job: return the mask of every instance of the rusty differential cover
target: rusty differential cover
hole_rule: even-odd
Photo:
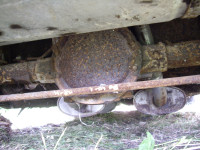
[[[60,89],[69,88],[73,88],[93,86],[97,86],[105,84],[113,84],[131,81],[135,81],[137,77],[137,71],[140,66],[140,47],[131,32],[127,29],[120,29],[118,30],[112,30],[90,33],[78,35],[74,35],[67,37],[60,38],[57,42],[58,48],[55,53],[56,54],[55,61],[55,67],[58,73],[58,77],[56,82]],[[102,104],[102,101],[110,101],[120,97],[118,96],[123,94],[123,93],[118,94],[114,94],[116,96],[111,96],[112,94],[108,94],[102,98],[102,94],[93,95],[88,97],[88,96],[77,97],[72,99],[79,102],[83,99],[85,104],[87,99],[87,103],[93,103],[88,101],[100,100]]]

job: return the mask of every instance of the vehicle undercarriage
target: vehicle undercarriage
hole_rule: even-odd
[[[112,111],[121,100],[132,101],[139,112],[154,115],[159,115],[172,113],[184,107],[188,97],[200,93],[200,18],[200,2],[197,0],[185,1],[179,0],[165,1],[157,0],[140,0],[123,2],[111,0],[110,2],[98,1],[95,3],[90,0],[84,3],[80,0],[68,3],[68,1],[55,3],[53,1],[33,2],[20,1],[16,0],[15,3],[3,1],[0,9],[0,20],[0,92],[0,106],[5,108],[46,107],[57,105],[62,112],[77,117],[86,117],[107,112]],[[87,3],[94,7],[88,8]]]

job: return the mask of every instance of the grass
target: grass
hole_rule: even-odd
[[[81,124],[79,120],[73,121],[60,126],[48,125],[38,129],[38,128],[33,129],[19,130],[11,133],[10,142],[4,142],[0,144],[0,149],[13,150],[38,150],[42,149],[53,150],[57,142],[57,149],[62,150],[70,150],[89,149],[110,150],[137,149],[140,144],[146,137],[146,131],[150,132],[153,137],[154,137],[155,143],[154,149],[160,150],[165,149],[181,149],[186,148],[196,147],[200,146],[200,122],[199,118],[196,114],[192,113],[179,114],[179,113],[172,114],[161,116],[153,116],[145,115],[135,111],[131,112],[121,113],[114,112],[106,114],[99,115],[87,118],[82,118],[82,121],[88,125],[86,126]],[[65,128],[67,130],[63,132]]]

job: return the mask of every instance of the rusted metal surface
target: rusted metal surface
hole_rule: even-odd
[[[187,10],[185,14],[182,18],[194,18],[200,15],[200,1],[198,0],[191,0],[191,4],[190,2],[189,7]]]
[[[0,81],[1,85],[3,83],[9,82],[20,81],[30,82],[32,81],[31,76],[32,76],[34,71],[34,67],[36,63],[37,62],[24,62],[26,63],[11,64],[3,66],[0,67]]]
[[[179,76],[183,76],[198,75],[200,71],[200,66],[196,66],[194,67],[190,67],[184,68],[186,67],[180,68],[170,69],[166,72],[163,73],[164,77],[167,78],[171,78]],[[176,86],[179,88],[183,90],[187,96],[192,96],[200,94],[200,85],[198,84],[194,84],[190,85],[186,85]]]
[[[179,110],[184,107],[184,106],[186,102],[186,97],[184,93],[181,89],[173,87],[166,87],[167,97],[167,102],[166,104],[159,107],[155,106],[154,102],[153,101],[155,95],[151,89],[142,90],[137,93],[134,97],[134,105],[136,106],[137,110],[143,113],[153,115],[157,115],[168,114]]]
[[[58,97],[63,97],[81,95],[93,94],[106,93],[134,90],[151,88],[160,87],[171,86],[189,84],[200,84],[200,75],[195,75],[197,76],[189,76],[173,78],[146,81],[134,82],[125,83],[115,84],[100,86],[84,87],[80,88],[76,88],[61,90],[46,91],[40,92],[36,92],[20,94],[5,95],[1,95],[0,98],[0,102],[12,101],[27,100],[36,99],[40,99]],[[92,104],[96,104],[95,102]]]
[[[117,30],[115,31],[111,30],[86,34],[78,35],[74,35],[64,38],[65,42],[62,41],[63,45],[61,45],[60,54],[55,58],[56,64],[56,68],[59,74],[67,84],[71,88],[83,87],[88,86],[94,86],[104,84],[111,84],[120,83],[124,81],[134,66],[138,57],[140,57],[139,50],[140,52],[140,47],[134,38],[131,32],[125,29],[121,30]]]
[[[20,93],[35,92],[40,91],[53,90],[58,89],[55,84],[40,84],[34,88],[30,90],[29,89],[27,90],[26,86],[31,86],[28,84],[29,85],[19,84],[4,84],[0,86],[0,90],[2,94],[6,95],[7,94],[15,94]],[[51,98],[49,99],[32,100],[26,101],[19,101],[0,103],[0,107],[5,108],[23,108],[30,107],[28,108],[37,107],[47,107],[56,106],[57,104],[57,98]]]
[[[200,43],[199,39],[194,41],[190,41],[177,43],[169,44],[157,43],[159,44],[153,45],[143,46],[143,64],[140,72],[142,73],[155,72],[163,72],[167,71],[167,69],[177,68],[186,67],[196,66],[200,66]]]
[[[167,59],[166,48],[164,44],[163,43],[159,43],[155,45],[142,46],[143,52],[143,60],[142,64],[143,64],[140,72],[143,74],[143,73],[154,72],[163,72],[167,70]]]
[[[136,81],[138,72],[141,62],[140,46],[133,35],[129,30],[125,28],[126,29],[111,30],[91,33],[79,35],[73,35],[59,39],[53,41],[57,44],[57,49],[54,49],[56,55],[55,60],[55,67],[58,73],[58,78],[56,79],[56,83],[60,89],[73,88],[104,85],[120,83],[131,81]],[[123,93],[111,93],[107,94],[98,94],[90,96],[85,95],[85,96],[69,98],[67,99],[72,99],[78,102],[85,101],[107,101],[112,101],[118,99]]]
[[[159,43],[159,47],[156,47],[159,49],[155,49],[150,45],[154,44],[154,39],[152,34],[151,29],[149,25],[141,25],[143,26],[136,27],[136,30],[140,39],[139,38],[140,43],[144,44],[145,45],[149,45],[148,49],[144,50],[145,49],[144,46],[142,50],[143,54],[143,66],[141,70],[141,74],[144,68],[144,70],[146,70],[150,69],[152,73],[152,78],[150,79],[159,79],[163,78],[163,76],[161,72],[158,70],[165,68],[166,68],[167,71],[167,65],[164,64],[167,64],[166,53],[160,50],[163,50],[163,48],[159,48],[165,46],[161,43]],[[160,107],[166,104],[167,100],[167,95],[166,88],[164,87],[160,87],[156,88],[149,89],[151,90],[153,94],[153,98],[152,100],[157,107]],[[149,61],[148,62],[144,61],[145,59]],[[145,72],[148,73],[149,71]],[[143,40],[144,38],[144,42]]]
[[[35,82],[39,81],[37,82],[44,83],[55,83],[56,74],[55,72],[52,58],[46,58],[48,59],[44,59],[38,60],[35,66],[35,68],[34,73],[36,77],[34,80]]]
[[[33,61],[21,63],[11,64],[3,66],[0,66],[0,84],[6,83],[9,82],[20,82],[29,83],[33,82],[50,83],[54,83],[55,77],[55,73],[53,69],[53,63],[51,58],[46,58],[48,59],[37,60],[39,61]]]
[[[200,65],[200,41],[198,40],[194,41],[190,41],[177,43],[173,44],[170,44],[166,45],[167,53],[168,68],[179,68],[183,67],[198,66]]]
[[[137,72],[140,68],[139,66],[140,58],[139,49],[134,49],[131,54],[131,48],[126,50],[130,52],[131,56],[127,56],[127,54],[119,51],[119,50],[107,59],[107,56],[98,57],[93,58],[95,54],[92,52],[90,59],[86,58],[90,55],[82,54],[84,57],[81,64],[77,62],[81,61],[81,54],[77,58],[76,63],[74,69],[70,70],[65,68],[72,67],[72,62],[68,62],[68,67],[63,67],[63,75],[67,74],[66,80],[73,86],[71,87],[67,84],[63,85],[63,89],[66,88],[78,87],[79,82],[81,86],[90,86],[104,84],[109,84],[125,82],[134,81],[136,80]],[[200,40],[190,41],[164,45],[160,43],[156,45],[143,46],[144,51],[143,54],[143,66],[141,70],[141,73],[147,72],[166,71],[166,65],[168,69],[175,68],[195,66],[200,66]],[[55,72],[53,68],[53,63],[51,58],[36,61],[14,64],[5,65],[0,67],[0,84],[7,82],[19,81],[30,82],[52,83],[55,82]],[[80,77],[78,73],[75,71],[80,71],[81,75]],[[62,80],[59,80],[60,84],[59,85],[63,84]],[[95,61],[97,60],[96,64],[90,63]],[[108,64],[110,60],[113,64]],[[72,81],[75,81],[75,86],[74,86]],[[124,58],[128,57],[126,61]],[[70,72],[68,76],[67,71]],[[100,51],[96,54],[99,55]],[[167,58],[167,64],[165,63]],[[91,68],[87,67],[91,65]],[[95,79],[91,79],[92,76]],[[76,78],[78,81],[75,80],[75,76]],[[76,69],[77,65],[79,67]],[[71,76],[70,81],[69,76]],[[83,62],[87,63],[85,64]]]

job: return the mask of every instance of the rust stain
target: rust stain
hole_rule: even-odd
[[[76,88],[61,90],[46,91],[38,92],[34,92],[21,94],[3,95],[0,96],[0,102],[13,101],[27,100],[36,99],[40,99],[58,97],[64,97],[82,95],[95,94],[116,92],[116,89],[111,89],[108,87],[113,86],[117,86],[119,92],[122,91],[128,91],[141,89],[145,89],[159,87],[171,86],[189,84],[199,84],[200,82],[200,75],[196,75],[194,76],[189,76],[181,77],[171,78],[156,80],[143,81],[135,82],[123,83],[103,86],[103,88],[100,86],[94,86],[88,87]],[[93,100],[92,104],[96,104],[100,101],[95,102]]]
[[[172,44],[166,45],[167,53],[168,64],[168,68],[179,68],[183,67],[198,66],[200,65],[200,41],[198,40],[194,41],[191,41],[183,42]]]
[[[163,72],[167,71],[167,69],[177,68],[186,67],[196,66],[200,66],[200,42],[199,40],[196,40],[192,41],[182,42],[171,44],[165,44],[161,43],[154,45],[142,46],[143,52],[143,62],[142,68],[140,72],[142,73],[153,72]]]
[[[133,70],[133,66],[140,61],[140,47],[138,43],[135,39],[132,33],[126,28],[123,29],[102,31],[77,35],[73,35],[66,37],[60,38],[58,42],[58,49],[56,53],[55,62],[55,67],[58,73],[58,79],[56,79],[56,83],[60,89],[85,87],[92,86],[97,86],[103,84],[110,84],[121,83],[130,78],[136,80],[136,77],[134,79],[130,76],[136,76],[137,70]],[[81,98],[84,101],[93,99],[95,101],[102,98],[103,94],[97,94],[93,96],[76,97],[72,97],[72,99],[81,101]],[[117,98],[115,96],[120,97],[123,93],[119,93],[114,95],[113,94],[106,96],[113,100]],[[104,89],[103,87],[99,87],[98,90]]]
[[[12,64],[1,66],[0,67],[0,84],[2,84],[6,82],[24,82],[29,83],[34,82],[49,83],[56,82],[54,81],[55,77],[55,74],[52,66],[53,66],[51,59],[47,58],[48,59],[38,60],[40,61],[35,61],[20,63]]]
[[[155,72],[162,72],[166,71],[168,66],[167,65],[167,59],[166,48],[164,44],[162,43],[160,43],[156,45],[152,45],[144,46],[142,47],[143,51],[143,65],[140,72],[142,73]]]
[[[73,88],[80,87],[93,86],[103,84],[110,84],[123,82],[126,78],[129,72],[129,66],[133,66],[130,61],[133,60],[139,55],[140,47],[134,41],[130,35],[130,31],[126,30],[119,30],[114,31],[110,30],[111,31],[104,31],[92,33],[71,36],[61,39],[60,43],[64,43],[62,41],[66,42],[60,48],[60,53],[56,56],[55,61],[55,65],[56,69],[61,77],[62,77],[69,87]]]

